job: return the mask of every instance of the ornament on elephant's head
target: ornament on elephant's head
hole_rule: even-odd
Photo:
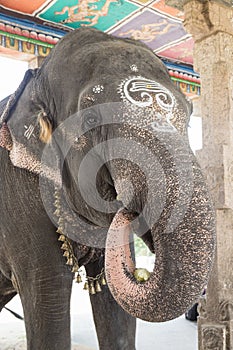
[[[133,63],[130,67],[130,69],[134,72],[138,72],[138,67],[134,64]]]
[[[104,90],[104,86],[103,85],[99,85],[99,84],[93,87],[93,92],[98,94],[102,92]]]
[[[173,95],[168,89],[159,83],[155,81],[139,76],[130,77],[122,82],[119,87],[119,91],[123,100],[127,100],[133,104],[140,107],[152,107],[156,104],[163,110],[170,113],[174,107],[176,103],[175,97]]]
[[[25,132],[24,133],[24,137],[28,140],[32,137],[36,138],[34,137],[36,137],[34,133],[35,127],[35,125],[34,127],[31,123],[28,127],[28,125],[24,125]]]
[[[159,83],[155,81],[139,76],[134,76],[136,77],[131,77],[121,82],[118,91],[121,95],[122,100],[136,107],[143,108],[148,108],[152,111],[154,118],[150,126],[153,130],[167,132],[175,132],[177,131],[173,124],[171,123],[171,119],[173,115],[174,108],[176,107],[176,100],[174,96],[166,87]]]

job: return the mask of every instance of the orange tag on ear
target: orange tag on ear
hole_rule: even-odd
[[[10,132],[6,123],[4,123],[1,128],[0,131],[0,147],[5,148],[10,151],[12,149],[13,145],[13,144]]]

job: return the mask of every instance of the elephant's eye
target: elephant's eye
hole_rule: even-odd
[[[98,120],[97,119],[95,116],[92,116],[88,117],[88,119],[86,121],[87,124],[91,125],[96,124]]]
[[[100,121],[100,119],[98,115],[95,111],[91,111],[91,110],[87,112],[86,112],[84,116],[84,123],[85,123],[87,127],[93,127],[98,125]]]

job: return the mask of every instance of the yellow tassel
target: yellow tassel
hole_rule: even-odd
[[[41,141],[45,143],[49,143],[51,139],[52,133],[52,127],[51,123],[48,118],[46,114],[42,112],[39,116],[38,119],[40,126],[40,136],[39,136]]]
[[[95,286],[95,291],[97,292],[101,292],[102,290],[100,285],[98,281],[96,281]]]

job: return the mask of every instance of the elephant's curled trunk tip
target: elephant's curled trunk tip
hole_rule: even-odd
[[[141,279],[140,274],[135,267],[131,254],[130,244],[131,222],[134,217],[125,211],[120,210],[115,216],[109,230],[106,244],[105,267],[106,277],[109,288],[113,296],[120,305],[124,309],[133,316],[151,322],[164,322],[178,317],[185,313],[199,297],[206,282],[210,267],[212,244],[211,231],[208,235],[206,245],[208,252],[203,258],[203,252],[197,250],[200,245],[198,237],[201,231],[195,233],[196,246],[193,259],[190,252],[181,256],[179,247],[189,244],[189,239],[185,240],[185,231],[180,228],[173,234],[177,236],[177,245],[175,249],[172,237],[167,244],[167,237],[156,241],[156,247],[154,268],[150,275],[144,268],[141,272],[144,277]],[[154,234],[152,229],[152,240]]]

